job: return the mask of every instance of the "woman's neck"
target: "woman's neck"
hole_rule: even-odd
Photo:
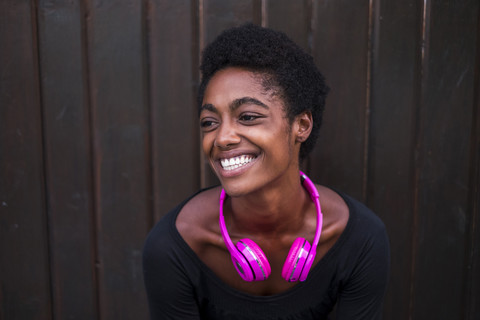
[[[305,216],[311,204],[307,192],[303,187],[300,181],[300,177],[297,171],[297,174],[284,177],[279,181],[274,181],[262,189],[248,195],[227,199],[227,211],[231,218],[232,228],[238,232],[243,233],[257,233],[263,236],[273,236],[280,233],[297,232],[303,225]]]

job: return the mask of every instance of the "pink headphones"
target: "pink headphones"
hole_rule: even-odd
[[[261,249],[256,243],[249,239],[241,239],[235,247],[229,236],[225,224],[223,212],[223,204],[226,197],[226,192],[222,189],[219,202],[219,223],[223,239],[231,255],[232,261],[237,271],[243,280],[248,281],[261,281],[267,279],[271,272],[271,268],[265,255]],[[283,267],[282,272],[282,276],[286,281],[293,282],[298,280],[305,281],[314,260],[321,233],[323,220],[319,199],[319,195],[317,190],[313,183],[304,173],[300,171],[302,184],[309,193],[312,200],[315,204],[317,215],[317,225],[314,240],[312,245],[304,238],[299,237],[293,243]]]

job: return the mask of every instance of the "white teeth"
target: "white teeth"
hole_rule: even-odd
[[[241,155],[243,156],[240,156],[228,159],[221,159],[221,164],[224,170],[228,170],[227,171],[235,169],[240,167],[250,162],[255,158],[251,156]]]

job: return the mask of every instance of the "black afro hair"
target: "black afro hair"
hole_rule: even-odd
[[[300,151],[300,159],[304,159],[312,150],[318,137],[326,98],[329,90],[325,83],[324,77],[316,67],[312,57],[303,50],[283,33],[251,24],[241,26],[226,30],[222,33],[210,44],[204,49],[200,68],[202,75],[198,98],[199,106],[201,105],[206,87],[209,81],[216,72],[228,67],[242,67],[265,76],[263,83],[266,90],[275,90],[283,99],[286,106],[286,114],[290,122],[298,115],[307,111],[311,112],[313,120],[313,129],[308,139],[302,143]]]

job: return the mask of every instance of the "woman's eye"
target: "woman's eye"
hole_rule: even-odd
[[[249,114],[244,114],[239,117],[240,122],[241,121],[250,122],[255,120],[260,117],[255,115]]]
[[[205,130],[207,130],[211,129],[215,127],[216,121],[209,119],[205,119],[200,121],[200,127]]]

